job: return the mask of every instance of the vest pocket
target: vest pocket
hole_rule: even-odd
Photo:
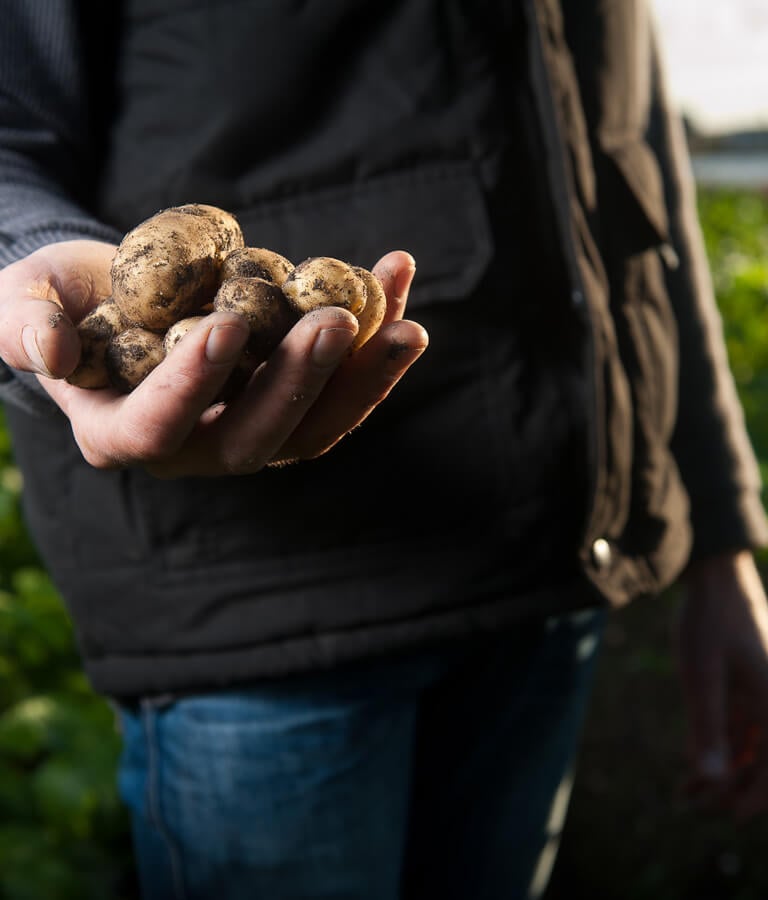
[[[372,178],[347,186],[310,192],[236,212],[248,245],[269,247],[297,263],[310,256],[332,256],[370,269],[383,254],[396,249],[408,250],[416,259],[417,273],[409,298],[409,309],[433,302],[465,300],[479,284],[493,256],[493,241],[483,191],[472,166],[468,161],[432,165]]]

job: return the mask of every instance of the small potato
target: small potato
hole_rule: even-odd
[[[250,364],[254,367],[267,358],[295,323],[299,317],[278,286],[262,278],[234,277],[223,281],[214,299],[213,305],[216,311],[229,311],[244,316],[248,322],[251,334],[246,346],[246,352],[250,360]]]
[[[80,361],[75,369],[66,379],[70,383],[79,387],[93,389],[107,387],[111,384],[106,365],[105,356],[107,347],[111,339],[126,327],[115,300],[111,297],[104,300],[81,320],[77,327],[81,343]]]
[[[311,257],[296,266],[283,285],[283,291],[299,313],[303,314],[322,306],[337,306],[347,309],[355,315],[359,315],[366,303],[366,286],[350,264],[330,257]]]
[[[221,275],[221,282],[233,277],[256,277],[264,279],[278,285],[282,285],[293,271],[294,267],[290,261],[276,252],[264,248],[244,247],[229,253],[222,264]]]
[[[132,324],[154,331],[163,331],[176,321],[194,313],[211,300],[218,286],[221,263],[229,253],[244,246],[243,234],[237,219],[230,213],[213,206],[202,204],[187,204],[162,210],[138,225],[123,238],[112,265],[113,294],[125,319]]]
[[[161,333],[179,319],[193,314],[211,299],[217,288],[220,263],[216,242],[209,224],[201,217],[169,209],[159,213],[137,226],[124,237],[115,255],[111,270],[113,295],[124,319],[133,325]]]
[[[366,287],[366,302],[362,311],[357,315],[359,326],[358,332],[350,347],[350,353],[354,352],[366,343],[376,332],[382,323],[387,307],[386,296],[382,284],[374,274],[368,270],[360,267],[354,267],[354,271],[363,281]]]
[[[162,335],[137,327],[131,327],[114,336],[107,346],[105,357],[106,365],[112,386],[125,393],[131,392],[163,359],[165,355]]]
[[[201,321],[206,317],[201,315],[182,319],[172,325],[165,334],[163,340],[164,349],[166,356],[181,339]]]
[[[211,229],[217,249],[217,255],[222,260],[233,251],[244,247],[244,237],[240,226],[235,216],[224,210],[214,206],[202,204],[185,204],[175,207],[171,207],[179,212],[197,217],[206,222]]]

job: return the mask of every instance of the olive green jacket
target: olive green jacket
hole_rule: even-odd
[[[566,3],[541,0],[531,5],[539,39],[540,65],[534,66],[537,97],[541,108],[554,107],[548,164],[553,182],[567,183],[560,218],[576,303],[583,303],[592,327],[593,452],[595,463],[592,508],[580,556],[586,574],[615,605],[668,584],[692,557],[765,544],[768,534],[760,493],[760,479],[728,363],[696,211],[695,190],[681,119],[672,107],[648,4],[642,0],[576,0]],[[592,224],[599,209],[599,227]]]

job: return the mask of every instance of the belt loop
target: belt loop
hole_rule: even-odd
[[[161,710],[173,704],[177,699],[175,695],[171,693],[164,693],[150,696],[142,697],[140,701],[140,706],[142,710]]]

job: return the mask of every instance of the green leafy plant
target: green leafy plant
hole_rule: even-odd
[[[127,818],[117,796],[115,774],[120,745],[112,710],[104,699],[95,695],[82,674],[70,621],[57,592],[40,564],[23,522],[20,507],[22,480],[13,462],[8,435],[0,419],[0,899],[9,900],[102,900],[127,896],[132,876]]]
[[[768,196],[760,192],[704,190],[699,193],[700,215],[717,298],[723,321],[729,358],[745,413],[748,429],[761,464],[764,482],[768,482]]]

